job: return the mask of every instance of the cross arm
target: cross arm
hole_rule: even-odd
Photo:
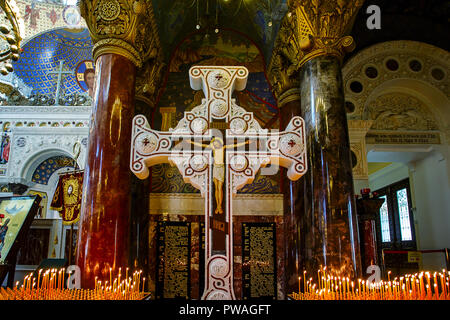
[[[143,179],[147,178],[149,174],[148,167],[158,164],[166,163],[170,163],[169,159],[172,153],[170,149],[172,148],[171,132],[162,132],[151,129],[145,116],[141,115],[136,115],[133,120],[132,133],[131,150],[130,169],[138,178]]]
[[[300,117],[297,116],[292,118],[285,131],[277,133],[272,133],[267,137],[266,144],[267,151],[270,158],[270,164],[278,164],[287,169],[287,175],[290,180],[295,181],[301,178],[306,173],[307,167],[305,129],[304,120]]]
[[[304,127],[304,120],[300,117],[293,117],[284,132],[271,132],[265,129],[249,134],[236,135],[231,131],[227,131],[227,135],[231,138],[246,138],[250,141],[258,141],[258,150],[252,150],[246,154],[241,152],[241,154],[247,157],[250,161],[256,165],[253,171],[257,171],[259,167],[264,167],[270,164],[284,167],[288,170],[287,175],[289,179],[295,181],[305,174],[307,170],[306,145]]]
[[[177,167],[183,177],[184,182],[191,184],[203,194],[205,193],[209,173],[208,169],[211,158],[211,149],[207,153],[203,150],[192,150],[189,148],[184,148],[182,143],[174,146],[174,141],[180,140],[184,142],[195,137],[187,132],[181,134],[171,131],[167,132],[163,132],[151,129],[146,118],[142,115],[136,115],[133,120],[130,159],[130,169],[138,178],[143,179],[147,178],[149,174],[149,167],[159,164],[166,163]]]
[[[253,142],[252,140],[247,140],[247,141],[240,143],[229,145],[225,145],[224,147],[225,149],[236,148],[249,144]]]
[[[208,144],[204,144],[193,141],[189,139],[186,139],[182,141],[185,141],[196,146],[208,148],[209,146]]]

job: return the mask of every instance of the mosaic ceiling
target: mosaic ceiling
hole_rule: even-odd
[[[57,74],[51,75],[49,73],[58,71],[60,66],[60,61],[64,60],[63,69],[66,71],[75,71],[76,67],[84,61],[92,60],[92,43],[87,29],[78,30],[60,29],[56,29],[39,35],[31,39],[23,45],[23,52],[20,59],[14,65],[16,75],[27,85],[33,89],[33,93],[48,94],[55,94],[57,87]],[[77,81],[75,75],[63,76],[62,87],[61,89],[64,94],[72,94],[86,92]]]
[[[193,33],[198,32],[205,34],[211,34],[227,29],[231,29],[243,33],[253,41],[264,53],[266,62],[269,59],[273,44],[277,34],[280,22],[287,11],[287,7],[286,0],[194,0],[190,1],[182,0],[175,0],[171,1],[163,0],[153,0],[153,5],[155,17],[157,23],[164,52],[167,56],[174,50],[176,45],[181,42],[184,38]],[[196,29],[198,24],[201,29]]]
[[[64,156],[55,156],[47,159],[37,166],[32,176],[32,181],[36,183],[41,184],[47,185],[50,178],[54,172],[62,168],[73,168],[74,164],[74,160],[68,157]]]

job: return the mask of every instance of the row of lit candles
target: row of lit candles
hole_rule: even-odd
[[[101,281],[95,278],[95,289],[67,289],[64,284],[65,276],[65,268],[57,269],[39,270],[37,280],[32,273],[27,275],[21,286],[17,281],[14,288],[0,288],[0,300],[137,300],[142,299],[147,295],[144,291],[145,283],[145,277],[141,279],[142,271],[136,271],[130,276],[128,276],[128,267],[124,278],[119,267],[118,276],[113,279],[112,269],[110,269],[110,276],[109,281]]]
[[[358,279],[357,283],[351,280],[347,277],[337,277],[327,273],[326,268],[321,267],[318,273],[318,284],[314,283],[311,277],[307,280],[306,271],[303,272],[303,281],[299,278],[299,292],[291,295],[293,299],[298,300],[450,300],[450,288],[449,284],[450,272],[443,271],[438,273],[422,272],[414,274],[407,274],[401,277],[396,277],[391,282],[389,271],[387,281],[370,282],[367,280]],[[303,292],[301,283],[303,282]]]
[[[112,295],[115,299],[135,300],[142,296],[145,286],[145,276],[143,279],[141,288],[141,277],[142,271],[137,271],[133,273],[132,277],[128,277],[128,272],[129,268],[126,268],[125,278],[122,278],[121,269],[119,267],[118,277],[113,279],[112,268],[110,268],[110,279],[109,284],[107,280],[104,284],[96,277],[95,280],[95,286],[94,291],[104,294]]]

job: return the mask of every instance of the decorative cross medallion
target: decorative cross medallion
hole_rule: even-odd
[[[52,71],[47,73],[47,76],[56,75],[58,76],[57,81],[57,85],[55,97],[55,105],[59,105],[59,100],[61,92],[63,81],[63,77],[70,75],[74,75],[74,71],[72,70],[64,70],[64,64],[65,60],[60,60],[59,63],[59,69],[56,71]]]
[[[270,164],[272,168],[284,167],[288,169],[287,174],[290,180],[298,180],[307,170],[305,145],[304,122],[301,117],[294,117],[283,132],[271,132],[267,129],[262,129],[251,112],[247,112],[232,99],[232,91],[237,90],[244,90],[249,72],[245,67],[229,67],[199,66],[190,68],[190,85],[195,90],[203,90],[205,97],[200,105],[185,114],[176,127],[165,133],[151,129],[145,117],[138,114],[133,121],[130,164],[132,172],[141,179],[147,178],[150,166],[162,163],[167,163],[177,166],[185,181],[199,190],[204,198],[205,212],[205,228],[207,232],[205,239],[205,286],[202,300],[228,300],[235,299],[233,287],[233,196],[244,186],[253,181],[257,172]]]

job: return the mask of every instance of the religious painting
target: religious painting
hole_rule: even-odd
[[[28,195],[39,195],[41,198],[41,202],[39,203],[39,207],[37,212],[35,218],[40,219],[46,219],[48,201],[48,197],[46,192],[39,191],[35,190],[30,190],[28,193]]]
[[[50,228],[30,228],[27,234],[27,240],[23,244],[20,249],[18,253],[17,260],[17,264],[22,265],[39,265],[41,261],[48,258],[48,254],[50,237]]]
[[[247,87],[244,91],[234,93],[237,103],[246,110],[254,113],[255,117],[262,126],[268,125],[278,129],[277,119],[278,109],[265,73],[265,62],[262,54],[255,44],[240,34],[230,30],[224,30],[217,34],[206,37],[202,34],[193,35],[179,44],[169,64],[169,75],[167,83],[163,90],[158,106],[161,108],[176,107],[176,114],[177,122],[182,118],[184,111],[189,111],[196,106],[200,105],[203,95],[203,91],[196,91],[190,88],[187,71],[191,66],[212,65],[245,66],[249,71]]]
[[[20,47],[23,51],[18,61],[12,62],[15,74],[24,84],[33,89],[33,93],[46,96],[48,100],[41,100],[41,103],[50,103],[48,99],[54,96],[59,87],[60,98],[66,100],[72,95],[77,94],[81,94],[89,90],[86,84],[83,89],[77,81],[77,77],[75,74],[77,67],[82,61],[92,61],[92,50],[93,44],[88,29],[85,28],[81,29],[56,28],[32,37]]]
[[[79,10],[77,6],[71,5],[67,5],[64,9],[62,13],[63,20],[64,20],[66,24],[70,27],[74,27],[79,25],[81,20],[81,16]]]
[[[24,196],[0,198],[0,263],[4,263],[7,258],[17,239],[20,239],[21,233],[24,230],[28,229],[36,212],[37,206],[37,200],[41,201],[39,195],[33,196]]]
[[[74,228],[72,231],[70,227],[65,226],[67,227],[64,227],[65,233],[65,237],[63,242],[64,244],[64,258],[68,261],[72,262],[76,261],[76,248],[77,242],[78,228]]]
[[[10,136],[6,133],[2,133],[1,139],[0,150],[0,164],[7,164],[9,160],[10,150],[11,140]]]
[[[29,27],[33,29],[36,29],[38,20],[40,17],[40,10],[42,9],[36,8],[36,3],[32,3],[30,7],[30,5],[27,5],[25,8],[25,14],[23,17],[23,18],[27,23],[29,19]]]
[[[88,92],[89,95],[92,99],[94,93],[95,71],[94,64],[92,60],[86,60],[81,62],[77,65],[75,70],[77,83],[81,87],[83,91]]]

